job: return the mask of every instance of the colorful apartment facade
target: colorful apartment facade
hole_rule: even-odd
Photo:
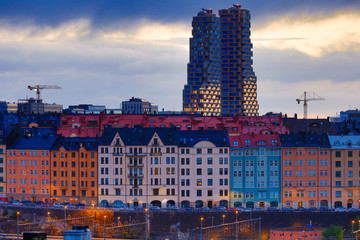
[[[179,186],[180,192],[179,207],[194,207],[196,208],[207,207],[211,208],[220,206],[229,207],[230,199],[230,154],[228,135],[226,131],[177,131],[177,135],[179,143],[179,162],[178,169],[180,181]]]
[[[231,159],[231,207],[241,207],[252,208],[257,207],[264,208],[281,206],[281,152],[279,136],[277,134],[267,135],[257,135],[251,135],[229,136],[231,151],[230,157]]]
[[[23,135],[19,136],[7,149],[7,163],[6,168],[7,170],[6,179],[8,195],[9,200],[30,201],[34,202],[37,201],[50,202],[50,150],[57,137],[51,129],[39,129],[35,128],[26,130]]]
[[[331,196],[331,157],[330,144],[327,135],[304,135],[286,134],[284,135],[280,135],[280,139],[282,148],[282,207],[289,207],[298,208],[303,207],[307,208],[312,207],[332,207]]]
[[[6,148],[5,139],[0,139],[0,199],[5,200],[7,200],[7,195],[6,178],[6,156]]]
[[[176,133],[175,129],[129,128],[108,128],[104,130],[99,147],[99,165],[98,169],[99,175],[98,179],[99,185],[99,203],[103,206],[112,206],[119,207],[123,206],[144,207],[155,206],[164,207],[177,205],[178,199],[178,174],[177,170],[178,160],[178,151]]]
[[[70,202],[71,204],[80,203],[88,205],[97,204],[97,192],[98,186],[97,182],[98,158],[97,150],[98,150],[98,138],[67,138],[59,137],[51,148],[50,160],[51,176],[51,202]]]
[[[332,188],[332,197],[333,207],[358,208],[360,207],[360,136],[329,136],[329,140],[332,148],[331,154],[332,158],[332,180],[331,184]]]

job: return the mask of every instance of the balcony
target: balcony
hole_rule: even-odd
[[[142,178],[145,176],[142,174],[128,174],[128,178]]]
[[[146,156],[146,154],[144,153],[126,153],[126,156],[131,156],[129,157],[136,156]]]
[[[63,190],[67,190],[69,188],[66,186],[60,186],[60,189]]]
[[[85,186],[82,186],[81,188],[80,186],[80,190],[87,190],[89,188]]]
[[[123,156],[123,153],[117,152],[113,152],[113,156]]]
[[[150,153],[150,156],[162,156],[162,153],[160,152],[156,153]]]
[[[126,166],[131,167],[144,167],[144,164],[135,163],[131,164],[130,163]]]

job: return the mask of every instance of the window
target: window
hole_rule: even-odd
[[[336,151],[335,153],[335,157],[340,158],[341,156],[341,152],[340,151]]]
[[[202,175],[202,169],[198,168],[197,171],[197,175]]]
[[[197,158],[197,164],[200,165],[202,164],[202,158]]]
[[[348,167],[353,167],[353,161],[348,161]]]
[[[353,171],[348,171],[348,177],[353,177]]]
[[[202,190],[197,190],[197,195],[198,197],[202,196]]]
[[[336,161],[335,163],[335,167],[341,167],[341,161]]]
[[[353,157],[353,151],[348,151],[348,157]]]
[[[341,197],[341,191],[336,191],[335,194],[336,197]]]
[[[341,171],[336,171],[335,173],[335,177],[341,177]]]

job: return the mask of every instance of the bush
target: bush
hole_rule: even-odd
[[[6,209],[4,209],[2,214],[3,216],[7,216],[8,214],[8,210]]]
[[[336,238],[337,240],[341,240],[343,239],[343,235],[344,231],[342,227],[343,226],[337,225],[331,225],[331,226],[325,229],[322,233],[322,237],[326,239],[331,238]]]

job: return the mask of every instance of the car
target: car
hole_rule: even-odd
[[[179,211],[179,207],[175,206],[172,206],[167,208],[169,209],[167,210],[172,211]]]
[[[259,212],[264,212],[265,210],[263,208],[259,207],[255,208],[254,207],[254,211]]]
[[[35,201],[34,204],[37,205],[41,205],[45,203],[42,201]]]
[[[251,208],[246,208],[242,211],[245,212],[251,212],[255,209]]]
[[[22,203],[17,200],[13,200],[9,203],[13,205],[21,206],[24,204]]]
[[[277,212],[281,210],[277,207],[269,207],[267,210],[267,211],[272,212]]]
[[[301,212],[308,212],[308,209],[303,207],[298,207],[300,208],[296,209],[296,211]]]
[[[53,207],[58,208],[63,208],[66,206],[59,203],[55,203],[54,202]]]
[[[320,212],[318,211],[320,210],[315,207],[311,207],[307,210],[310,212]]]
[[[0,201],[0,205],[4,205],[8,204],[8,202],[1,200]]]
[[[210,212],[211,211],[210,208],[206,207],[202,207],[197,210],[200,212]]]
[[[291,207],[285,207],[281,209],[283,210],[281,211],[286,212],[292,212],[295,210]]]
[[[151,211],[158,211],[162,209],[158,206],[152,206],[148,209]]]
[[[246,209],[243,207],[238,207],[234,209],[237,211],[242,212]]]
[[[328,207],[324,206],[323,206],[324,207],[320,207],[320,212],[328,212],[332,210]]]
[[[346,209],[343,207],[337,207],[336,209],[335,207],[335,212],[346,212]]]
[[[76,203],[74,206],[78,208],[84,208],[85,206],[85,204],[81,203]]]
[[[350,208],[346,210],[349,212],[359,212],[359,209],[355,208]]]
[[[227,208],[223,206],[221,206],[213,208],[213,211],[218,212],[224,212],[228,209]]]

